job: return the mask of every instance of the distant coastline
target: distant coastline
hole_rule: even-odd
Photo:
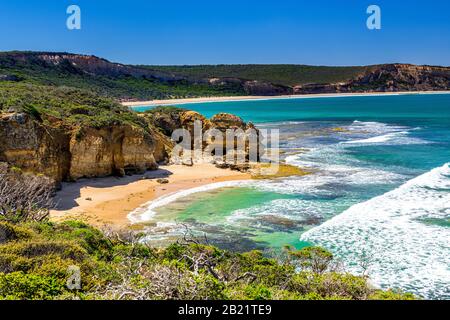
[[[178,99],[172,99],[156,100],[144,101],[122,102],[122,105],[133,108],[142,107],[177,105],[182,105],[200,103],[229,102],[236,101],[236,102],[243,101],[279,100],[286,99],[301,99],[324,98],[350,97],[367,96],[385,96],[408,95],[439,94],[450,94],[450,91],[404,91],[400,92],[378,92],[356,93],[341,93],[319,94],[288,95],[270,96],[235,96],[213,97],[184,98]]]

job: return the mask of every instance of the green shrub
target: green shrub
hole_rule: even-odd
[[[262,285],[258,285],[256,286],[247,286],[245,290],[245,294],[248,300],[268,300],[272,298],[272,294],[270,290],[266,287]]]
[[[239,299],[256,300],[279,299],[305,299],[312,300],[334,299],[411,299],[415,296],[393,291],[384,291],[372,289],[365,278],[349,274],[327,271],[320,267],[318,273],[312,270],[318,256],[329,262],[330,254],[321,248],[308,248],[290,256],[291,260],[280,261],[267,257],[259,250],[241,254],[218,249],[212,246],[193,243],[181,243],[173,244],[164,249],[151,248],[144,244],[108,237],[85,223],[77,221],[54,223],[48,221],[16,224],[1,223],[0,227],[12,235],[0,245],[0,299],[185,299]],[[81,290],[71,291],[65,287],[68,276],[68,268],[74,265],[80,267],[82,283]],[[297,273],[299,259],[308,269]]]
[[[31,237],[31,232],[27,229],[17,225],[14,225],[10,223],[4,221],[0,221],[0,244],[10,241],[15,240],[20,240],[27,239]]]
[[[315,273],[323,273],[329,269],[330,265],[333,261],[333,257],[332,253],[323,248],[319,247],[306,247],[296,251],[289,251],[290,256],[293,257],[295,262],[299,265],[302,270],[310,270]]]
[[[413,295],[409,293],[403,293],[399,291],[389,290],[385,291],[379,290],[377,290],[374,294],[370,295],[369,299],[374,300],[415,300],[418,298]]]
[[[36,299],[50,299],[62,293],[64,289],[64,284],[59,280],[52,277],[44,277],[33,274],[26,274],[22,272],[15,272],[7,274],[0,273],[0,299],[25,299],[29,300]]]

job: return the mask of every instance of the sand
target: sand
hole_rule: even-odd
[[[400,95],[423,94],[450,94],[450,91],[421,91],[411,92],[385,92],[363,93],[348,93],[316,94],[294,95],[266,96],[238,96],[216,97],[207,97],[193,98],[177,99],[155,100],[146,101],[126,102],[121,103],[125,106],[133,107],[150,106],[148,107],[156,106],[181,105],[195,103],[227,102],[234,101],[261,100],[291,99],[323,98],[345,97],[354,96],[385,96]]]
[[[157,171],[149,171],[143,175],[136,175],[119,178],[113,177],[90,179],[85,179],[72,183],[63,183],[62,190],[57,193],[57,208],[50,213],[51,220],[59,221],[75,219],[84,221],[97,226],[109,226],[117,228],[123,228],[129,226],[132,222],[126,217],[129,213],[144,204],[165,195],[174,193],[183,190],[218,182],[251,179],[250,175],[227,169],[220,169],[211,164],[197,164],[191,167],[179,165],[161,166]],[[168,178],[169,184],[161,184],[155,181],[159,178]]]

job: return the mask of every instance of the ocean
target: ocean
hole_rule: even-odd
[[[146,213],[148,240],[156,243],[165,243],[179,237],[187,225],[194,233],[205,234],[211,243],[227,248],[244,251],[254,249],[277,251],[288,245],[300,248],[309,245],[320,245],[331,251],[351,273],[360,274],[366,270],[372,283],[379,287],[405,290],[426,298],[450,300],[450,95],[441,94],[431,95],[409,94],[411,95],[335,97],[304,99],[283,99],[192,104],[183,106],[209,116],[222,112],[234,113],[262,128],[278,128],[280,132],[282,154],[286,163],[311,170],[311,174],[300,177],[244,182],[230,182],[203,187],[162,198],[152,203]]]

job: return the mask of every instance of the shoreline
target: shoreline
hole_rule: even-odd
[[[110,226],[114,228],[122,228],[131,226],[133,222],[129,218],[130,214],[157,199],[187,190],[228,181],[251,180],[250,174],[224,169],[217,168],[211,164],[197,164],[191,167],[180,165],[161,166],[158,170],[148,171],[144,174],[124,177],[112,177],[85,179],[71,183],[64,183],[61,191],[57,192],[56,198],[58,203],[57,208],[50,212],[51,221],[80,220],[98,226]],[[161,178],[169,180],[168,184],[160,184],[156,180]]]
[[[152,107],[174,105],[182,105],[200,103],[229,102],[256,101],[273,100],[296,99],[330,98],[349,97],[381,96],[417,95],[448,94],[450,94],[450,91],[404,91],[400,92],[378,92],[356,93],[341,93],[319,94],[288,95],[272,96],[236,96],[214,97],[204,97],[192,98],[172,99],[126,102],[122,102],[122,105],[132,108],[145,107]]]

